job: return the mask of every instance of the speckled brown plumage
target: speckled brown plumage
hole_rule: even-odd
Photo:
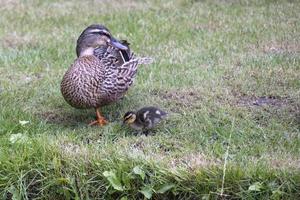
[[[117,67],[116,62],[117,62],[116,58],[110,55],[107,56],[101,60],[92,55],[77,58],[65,74],[61,84],[61,91],[66,101],[72,106],[76,108],[96,108],[116,101],[122,97],[132,83],[137,71],[138,59],[133,59],[127,62],[120,67]]]

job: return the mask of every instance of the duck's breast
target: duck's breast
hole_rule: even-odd
[[[99,107],[101,103],[100,99],[101,97],[101,88],[103,80],[104,72],[99,59],[93,56],[87,57],[81,57],[75,60],[74,64],[69,68],[65,74],[61,83],[61,91],[64,98],[71,106],[78,108],[86,108]]]

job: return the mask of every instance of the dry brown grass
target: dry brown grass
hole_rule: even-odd
[[[218,159],[209,157],[206,155],[202,153],[196,152],[192,153],[188,153],[180,157],[171,159],[168,166],[173,169],[176,170],[176,169],[185,168],[191,171],[193,171],[205,168],[209,168],[213,166],[216,166],[220,167],[222,165],[222,161]]]
[[[286,53],[291,54],[300,53],[300,45],[299,41],[295,40],[294,41],[288,40],[279,41],[281,40],[275,40],[273,41],[266,41],[261,43],[249,45],[249,48],[251,52],[261,52],[267,54],[271,54],[269,53],[276,54],[284,54]]]

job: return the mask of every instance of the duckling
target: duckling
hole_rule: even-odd
[[[93,24],[89,26],[81,33],[81,34],[77,40],[76,51],[77,57],[79,57],[80,53],[84,47],[85,42],[89,37],[93,37],[93,33],[97,32],[100,30],[104,31],[108,34],[110,34],[109,30],[104,26],[100,24]],[[125,50],[126,49],[111,48],[111,54],[115,56],[117,59],[116,65],[119,66],[123,65],[124,63],[129,61],[133,56],[133,54],[128,46],[131,44],[124,40],[117,41],[128,48]],[[101,60],[104,56],[108,49],[108,45],[102,45],[94,49],[93,54],[98,58]]]
[[[160,109],[152,106],[148,107],[144,107],[137,111],[138,112],[130,111],[126,112],[123,118],[123,124],[127,124],[132,128],[140,132],[144,132],[142,131],[145,130],[151,129],[156,126],[159,122],[166,118],[168,114]]]
[[[79,56],[69,68],[63,77],[61,84],[61,92],[67,103],[76,108],[83,109],[94,108],[96,111],[97,120],[90,123],[90,125],[98,124],[102,126],[108,123],[106,119],[102,115],[100,111],[100,107],[117,101],[123,96],[132,84],[136,74],[138,64],[148,64],[153,62],[147,58],[131,58],[130,60],[119,66],[117,65],[118,59],[112,52],[116,50],[128,50],[127,46],[122,44],[111,35],[107,28],[103,27],[103,28],[94,30],[87,35],[81,42],[79,52]],[[95,49],[100,46],[104,47],[107,49],[101,60],[94,55]]]

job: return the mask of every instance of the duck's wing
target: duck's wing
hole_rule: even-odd
[[[127,62],[131,59],[133,58],[133,53],[130,49],[129,46],[130,44],[125,40],[120,40],[120,43],[127,47],[129,49],[125,50],[121,50],[111,46],[101,46],[95,49],[94,51],[94,55],[101,60],[102,59],[106,57],[109,54],[113,55],[117,60],[116,64],[119,66],[120,66]]]
[[[139,63],[139,59],[132,59],[130,60],[122,65],[122,66],[118,68],[117,83],[117,87],[121,90],[125,90],[127,91],[130,86],[131,86],[133,82],[137,72],[137,68]]]
[[[132,84],[134,80],[136,73],[137,73],[138,59],[132,59],[120,66],[117,65],[117,60],[113,55],[109,55],[107,56],[101,60],[101,65],[103,69],[105,69],[104,81],[103,81],[101,90],[102,96],[106,96],[104,97],[113,101],[123,96],[123,95],[129,88]]]

